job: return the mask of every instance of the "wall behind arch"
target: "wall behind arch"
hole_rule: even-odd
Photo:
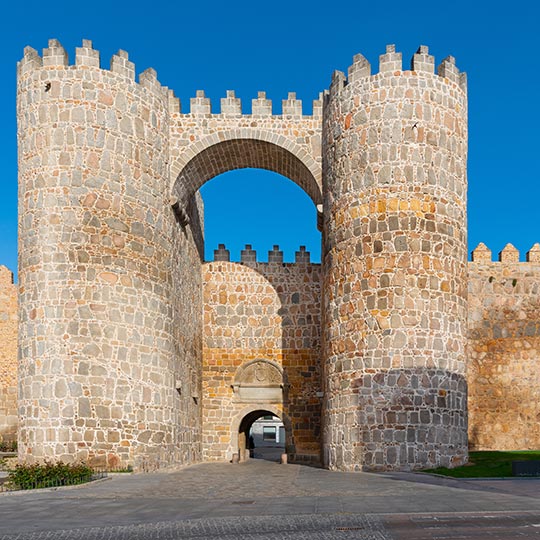
[[[233,421],[243,409],[251,405],[264,410],[274,405],[275,412],[284,413],[291,421],[290,459],[298,461],[318,461],[321,399],[320,346],[320,265],[305,262],[292,264],[247,262],[243,264],[216,261],[203,265],[204,336],[203,341],[203,459],[219,461],[231,460],[237,437]],[[238,369],[247,362],[260,358],[271,360],[282,366],[289,387],[284,393],[284,403],[248,403],[239,401],[232,388]]]

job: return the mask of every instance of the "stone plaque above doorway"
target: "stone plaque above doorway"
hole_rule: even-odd
[[[279,403],[283,402],[283,396],[285,387],[284,374],[283,369],[277,364],[268,360],[261,359],[257,359],[247,363],[239,368],[233,385],[234,399],[239,402],[254,402]]]

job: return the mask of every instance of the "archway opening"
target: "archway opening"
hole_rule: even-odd
[[[200,142],[187,152],[182,160],[172,165],[174,179],[171,195],[175,196],[181,205],[187,204],[195,193],[209,180],[223,173],[237,169],[258,168],[276,172],[290,179],[303,189],[316,205],[322,204],[322,186],[320,165],[303,149],[298,147],[292,142],[268,133],[260,133],[260,139],[249,139],[239,138],[235,132],[216,136]],[[278,139],[279,143],[263,140],[265,137],[269,139]]]
[[[238,438],[238,444],[240,460],[245,462],[249,459],[260,459],[275,462],[280,462],[282,454],[286,453],[286,428],[280,417],[273,412],[261,409],[248,413],[242,420],[239,427]]]
[[[202,267],[202,285],[203,329],[201,386],[203,454],[206,458],[244,461],[252,456],[278,460],[285,452],[291,461],[317,454],[320,419],[320,365],[319,361],[320,275],[320,258],[321,238],[316,226],[321,216],[321,164],[295,143],[281,140],[226,139],[232,134],[219,135],[203,143],[194,145],[172,169],[176,178],[172,191],[173,209],[183,232],[189,239],[189,229],[198,222],[190,212],[181,213],[187,202],[203,197],[205,222],[204,240],[206,264]],[[240,366],[262,357],[270,359],[284,372],[290,371],[296,382],[294,390],[279,377],[279,381],[245,380],[238,385],[234,375]],[[290,192],[270,200],[268,189],[269,184],[281,184]],[[253,221],[263,215],[262,231],[268,235],[266,240],[260,241]],[[232,221],[236,245],[223,234]],[[293,234],[311,228],[313,242]],[[300,430],[304,446],[296,446],[296,430]],[[208,219],[215,219],[216,234],[213,239]],[[218,192],[213,205],[208,196],[215,186]],[[301,216],[300,205],[309,207],[307,218]],[[260,201],[267,207],[253,212],[253,206]],[[271,218],[283,221],[287,225],[279,227]],[[255,448],[249,448],[251,435]],[[240,207],[234,207],[240,198]]]
[[[254,133],[257,138],[247,138],[243,130],[232,130],[211,135],[195,143],[171,166],[174,180],[171,186],[171,199],[176,216],[182,225],[199,218],[193,213],[197,192],[203,196],[205,217],[219,215],[219,229],[226,228],[231,220],[237,221],[238,216],[248,215],[239,228],[253,237],[253,226],[254,216],[286,216],[290,222],[288,230],[296,230],[299,224],[309,223],[317,236],[316,225],[322,209],[322,189],[320,159],[312,154],[313,148],[300,138],[295,141],[274,133],[262,131]],[[213,260],[213,250],[218,246],[212,240],[212,227],[205,218],[205,260]],[[228,176],[228,184],[240,182],[239,189],[222,187],[223,182],[212,182],[212,188],[208,189],[205,184],[220,176]],[[273,239],[260,245],[263,253],[260,259],[263,263],[266,258],[265,252],[282,241],[277,234]],[[258,229],[272,233],[280,228],[275,218]],[[294,259],[294,250],[307,243],[301,241],[284,256],[292,263]],[[211,210],[213,191],[220,192],[216,197],[218,212]],[[320,235],[312,244],[317,246],[313,251],[319,261]],[[267,202],[267,206],[253,211],[259,201]],[[251,241],[244,239],[244,245],[233,247],[236,253]],[[226,243],[227,239],[221,233],[219,243]],[[310,210],[298,213],[307,203]],[[245,193],[251,193],[252,197],[245,197]],[[295,223],[291,218],[298,214]],[[291,235],[284,234],[282,238],[286,239]],[[243,204],[234,204],[243,199]],[[239,259],[233,255],[233,260]]]
[[[209,261],[213,260],[215,250],[219,244],[224,244],[229,251],[232,261],[240,261],[240,252],[249,244],[256,252],[258,262],[267,262],[269,253],[276,244],[283,253],[284,261],[294,263],[296,251],[303,245],[311,255],[311,262],[320,262],[321,234],[317,227],[317,209],[309,195],[293,181],[278,173],[256,168],[248,168],[223,173],[205,183],[200,190],[204,205],[205,260]]]

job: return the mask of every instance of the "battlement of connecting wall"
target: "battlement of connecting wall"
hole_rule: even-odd
[[[311,256],[309,251],[307,251],[305,246],[300,246],[299,250],[295,252],[295,259],[294,263],[284,263],[284,255],[282,250],[280,250],[279,245],[274,245],[272,250],[268,250],[268,264],[318,264],[316,263],[311,263]],[[260,263],[263,261],[258,261],[257,252],[253,249],[251,244],[246,244],[245,249],[241,250],[240,263],[247,264]],[[214,261],[219,262],[217,261],[231,262],[230,251],[226,248],[225,244],[219,244],[217,249],[214,252]]]
[[[499,252],[497,261],[492,261],[492,252],[484,243],[480,243],[472,252],[472,262],[483,264],[495,262],[510,263],[516,263],[520,262],[520,254],[518,249],[510,243],[509,243]],[[526,262],[535,263],[540,263],[540,243],[535,243],[526,254]]]

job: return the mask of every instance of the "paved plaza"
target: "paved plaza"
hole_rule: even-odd
[[[199,540],[214,539],[359,539],[481,539],[540,538],[540,479],[490,480],[454,480],[407,473],[380,474],[335,472],[297,465],[284,465],[262,460],[252,460],[244,464],[207,463],[191,466],[175,472],[133,475],[118,475],[91,485],[69,489],[22,492],[0,496],[0,540],[23,539],[154,539],[195,538]]]

